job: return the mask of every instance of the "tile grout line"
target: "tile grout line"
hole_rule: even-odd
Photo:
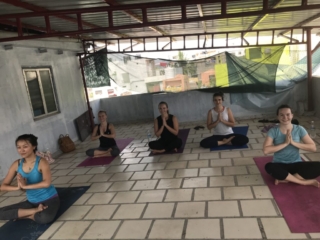
[[[165,199],[166,199],[168,193],[168,189],[165,189],[165,193],[161,202],[165,203]],[[160,182],[160,181],[159,180],[159,182]]]
[[[81,239],[90,228],[94,222],[94,220],[92,221],[90,221],[90,223],[84,230],[82,234],[81,233],[78,239]]]
[[[50,235],[48,239],[52,239],[52,238],[61,228],[66,222],[67,221],[62,221],[62,224]],[[46,231],[43,233],[44,234]]]
[[[139,198],[140,198],[143,191],[142,189],[141,192],[140,190],[134,202],[132,203],[138,203]],[[128,191],[129,193],[132,191]]]
[[[241,217],[245,217],[244,216],[241,205],[241,200],[236,200],[238,206],[239,214],[240,214],[239,218]]]
[[[150,220],[152,221],[147,232],[145,239],[149,239],[150,234],[154,224],[156,220],[154,219]]]
[[[223,218],[222,217],[218,219],[221,221],[219,221],[220,225],[220,237],[221,239],[225,239],[224,233],[224,229]]]
[[[283,217],[281,214],[281,212],[276,202],[275,203],[275,199],[270,199],[275,210],[277,214],[277,216],[282,217]]]
[[[140,203],[140,204],[144,204],[144,207],[142,211],[141,212],[139,219],[142,220],[143,220],[143,217],[150,203],[148,202],[144,203]]]
[[[110,239],[115,239],[115,238],[118,233],[124,222],[125,221],[127,220],[122,219],[124,220],[116,220],[121,222],[119,224],[118,226],[114,232]]]
[[[262,239],[267,239],[267,238],[262,222],[261,217],[258,217],[257,220],[260,232],[262,236]]]
[[[187,231],[186,233],[187,229],[188,221],[187,219],[184,219],[184,223],[182,231],[181,239],[186,239],[186,235]]]

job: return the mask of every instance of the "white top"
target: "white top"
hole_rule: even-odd
[[[213,135],[225,135],[232,134],[234,133],[231,127],[230,127],[226,125],[221,122],[219,122],[214,129]],[[224,109],[222,113],[222,118],[226,121],[228,121],[228,108],[226,107],[224,107]],[[217,120],[218,116],[219,113],[213,109],[211,110],[212,114],[212,121],[215,122]]]

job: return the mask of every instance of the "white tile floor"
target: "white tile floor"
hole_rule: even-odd
[[[183,154],[153,156],[149,157],[146,135],[146,131],[152,127],[152,122],[126,125],[116,125],[117,138],[127,138],[131,137],[135,139],[110,165],[104,166],[76,168],[78,164],[85,159],[84,151],[90,147],[97,146],[98,142],[92,143],[88,141],[78,144],[76,151],[60,156],[51,166],[54,183],[56,187],[91,186],[89,190],[54,223],[39,239],[59,239],[63,240],[76,239],[320,239],[320,233],[292,234],[281,214],[268,188],[265,184],[253,160],[253,156],[264,156],[261,149],[265,134],[261,133],[259,127],[264,125],[257,120],[241,120],[241,125],[249,125],[249,149],[214,152],[199,147],[199,141],[210,134],[208,130],[193,130],[194,126],[205,123],[187,123],[181,124],[181,128],[191,128]],[[21,201],[25,198],[22,192],[0,193],[0,207]],[[320,160],[320,131],[316,140],[318,147],[317,153],[303,153],[308,160]],[[308,127],[310,118],[299,118],[301,125]]]

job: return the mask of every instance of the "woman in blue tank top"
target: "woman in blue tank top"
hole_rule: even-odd
[[[182,140],[177,136],[179,132],[179,124],[177,119],[173,114],[169,114],[168,105],[166,102],[160,102],[158,106],[161,115],[157,117],[154,121],[154,132],[157,137],[162,136],[158,140],[149,142],[149,147],[153,154],[173,151],[177,152],[177,151],[182,145]]]
[[[100,144],[101,145],[97,148],[90,149],[86,151],[86,155],[92,157],[98,157],[117,156],[121,153],[117,145],[115,140],[116,134],[115,129],[113,124],[107,122],[107,115],[105,111],[100,111],[98,112],[98,116],[100,123],[100,124],[96,126],[95,127],[92,134],[91,140],[93,141],[99,138]]]
[[[0,208],[0,220],[10,220],[28,218],[33,220],[38,223],[43,224],[49,223],[53,221],[60,206],[60,201],[56,190],[51,183],[51,174],[49,164],[45,159],[41,158],[34,153],[37,151],[37,137],[31,134],[26,134],[19,136],[16,140],[16,145],[18,152],[22,158],[15,161],[11,166],[1,186],[1,191],[14,191],[21,190],[26,191],[27,201],[22,202],[12,205]],[[15,177],[17,177],[17,186],[10,185]]]
[[[274,127],[269,130],[263,146],[263,150],[264,154],[273,154],[273,161],[266,164],[265,167],[266,172],[275,178],[275,184],[290,182],[302,185],[311,185],[320,188],[320,184],[316,178],[320,176],[320,161],[303,161],[300,156],[299,150],[315,152],[316,150],[316,145],[307,132],[302,126],[292,124],[293,115],[290,106],[286,105],[281,105],[277,110],[277,114],[279,122],[279,125]]]

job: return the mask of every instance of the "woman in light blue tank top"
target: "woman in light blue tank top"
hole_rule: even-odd
[[[48,162],[35,154],[37,150],[37,137],[31,134],[26,134],[19,136],[16,140],[16,144],[18,152],[22,158],[15,161],[11,166],[1,186],[1,191],[12,191],[21,190],[26,191],[27,201],[22,202],[12,205],[0,208],[0,220],[10,220],[26,218],[32,219],[38,223],[43,224],[49,223],[53,221],[60,206],[60,201],[56,190],[51,183],[51,174]],[[15,177],[17,177],[17,186],[10,185]]]
[[[273,154],[273,161],[266,164],[265,167],[266,172],[275,178],[275,186],[282,182],[290,182],[302,185],[310,185],[319,188],[320,185],[316,178],[320,176],[320,161],[302,161],[298,150],[300,150],[316,152],[316,146],[314,142],[310,137],[305,129],[301,126],[292,124],[293,115],[291,109],[288,105],[281,105],[277,110],[277,115],[280,123],[279,126],[274,127],[268,131],[267,137],[264,143],[263,150],[265,154]]]

